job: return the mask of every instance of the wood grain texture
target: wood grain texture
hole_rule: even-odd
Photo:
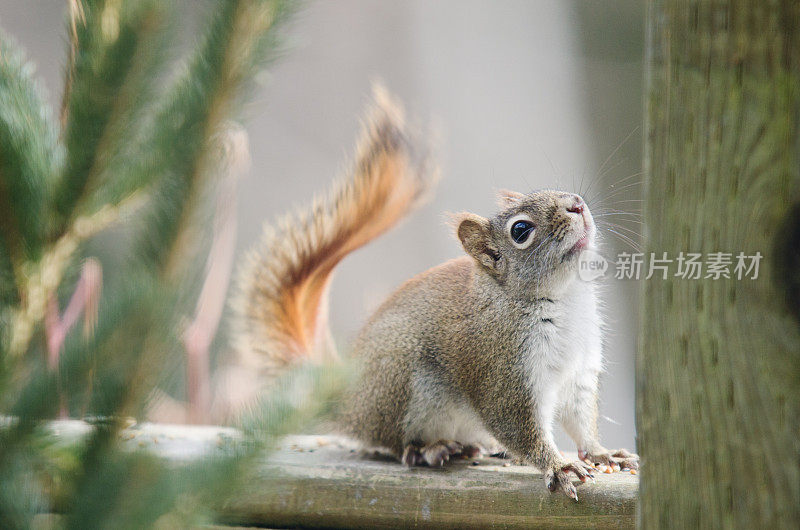
[[[471,460],[456,460],[441,468],[407,468],[392,459],[372,454],[362,454],[351,441],[333,436],[299,435],[284,438],[274,452],[255,463],[239,481],[242,486],[218,499],[212,507],[219,527],[330,528],[634,528],[638,478],[625,472],[609,474],[598,473],[594,482],[578,486],[579,503],[561,494],[552,494],[546,489],[541,472],[529,466],[503,465],[509,461],[486,457],[474,466]],[[227,449],[230,443],[241,436],[235,429],[210,426],[135,424],[120,433],[122,447],[132,451],[147,451],[162,457],[171,465],[181,465]],[[92,428],[79,420],[52,422],[51,431],[66,445],[80,444]],[[43,518],[40,528],[46,528],[51,518]]]
[[[642,331],[637,367],[637,404],[639,447],[643,465],[639,522],[640,528],[796,528],[800,523],[800,321],[797,310],[797,213],[800,203],[800,3],[793,1],[699,1],[656,0],[649,7],[646,173],[646,233],[648,251],[676,258],[680,252],[763,254],[758,280],[721,279],[717,280],[651,279],[645,283]]]
[[[351,445],[337,438],[310,436],[292,437],[245,481],[246,487],[232,495],[220,511],[223,523],[243,525],[271,525],[279,527],[364,528],[632,528],[634,524],[638,478],[627,473],[599,474],[594,482],[578,486],[579,503],[561,494],[551,494],[544,486],[542,474],[534,467],[513,465],[505,468],[502,460],[484,457],[476,467],[467,460],[452,461],[442,469],[416,468],[408,469],[393,460],[366,457],[358,452],[351,452]]]

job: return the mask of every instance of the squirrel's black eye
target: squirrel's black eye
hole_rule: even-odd
[[[510,229],[510,233],[512,238],[516,243],[521,244],[525,242],[533,231],[534,225],[527,221],[521,220],[514,223]]]

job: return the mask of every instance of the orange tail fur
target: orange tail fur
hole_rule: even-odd
[[[318,359],[336,355],[328,326],[328,290],[333,270],[346,255],[387,231],[421,203],[438,180],[438,171],[430,161],[427,151],[419,152],[407,132],[402,111],[381,88],[376,88],[372,107],[364,124],[351,174],[337,181],[325,196],[316,198],[309,209],[286,215],[273,227],[266,227],[261,241],[249,254],[238,278],[238,292],[234,301],[235,314],[233,335],[238,353],[248,365],[259,366],[266,375],[272,375],[294,361],[305,358]]]

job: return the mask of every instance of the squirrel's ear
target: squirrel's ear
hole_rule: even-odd
[[[465,251],[481,265],[493,273],[498,274],[503,272],[505,261],[498,249],[492,242],[490,224],[486,218],[470,213],[463,213],[453,216],[453,222],[456,227],[456,233]]]
[[[518,204],[525,196],[524,194],[517,192],[509,190],[503,189],[497,190],[497,204],[502,208],[506,208],[514,206]]]

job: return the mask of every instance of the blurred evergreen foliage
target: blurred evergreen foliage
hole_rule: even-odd
[[[58,117],[47,107],[32,68],[11,38],[0,34],[0,527],[28,528],[35,513],[62,512],[61,524],[73,528],[142,528],[156,523],[182,526],[203,521],[207,503],[231,486],[239,471],[275,436],[325,407],[324,399],[297,398],[279,389],[246,423],[244,439],[223,455],[179,469],[166,469],[154,456],[120,451],[118,437],[126,416],[140,417],[163,371],[182,365],[181,329],[195,302],[197,279],[204,267],[210,220],[204,200],[212,189],[220,161],[216,147],[228,121],[238,118],[254,75],[279,53],[285,21],[295,6],[285,0],[217,0],[196,50],[187,58],[169,57],[177,16],[171,3],[157,0],[70,0],[67,28],[69,49],[62,106]],[[130,235],[111,265],[118,280],[105,286],[93,313],[90,294],[82,298],[84,329],[49,318],[82,294],[80,267],[89,256],[92,240],[108,228],[123,223]],[[86,443],[78,449],[61,447],[43,426],[59,415],[100,417]],[[320,388],[323,370],[307,369],[286,384],[295,388]],[[168,71],[177,58],[184,65],[177,75]],[[61,342],[53,338],[60,325],[65,334]],[[322,387],[335,388],[330,377]]]

